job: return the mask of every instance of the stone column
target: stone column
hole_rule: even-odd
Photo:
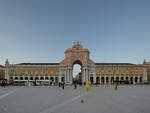
[[[58,79],[60,79],[57,81],[61,82],[62,72],[60,68],[59,71]]]
[[[61,81],[61,76],[58,77],[59,81],[60,83]]]
[[[86,69],[84,69],[84,73],[85,83],[86,81]]]
[[[135,76],[133,76],[133,84],[135,84]]]
[[[67,75],[66,70],[65,68],[65,72],[64,79],[65,77],[64,82],[68,81],[67,80]]]
[[[101,83],[101,76],[99,77],[100,81],[100,85]]]
[[[93,82],[95,85],[96,81],[96,76],[93,76]]]
[[[70,82],[73,83],[72,79],[73,79],[72,75],[73,77],[72,72],[72,67],[70,70]]]
[[[106,76],[104,76],[104,84],[106,84]]]
[[[88,69],[86,69],[86,81],[88,81],[88,75],[89,77],[88,73]]]
[[[54,77],[53,75],[54,81],[52,82],[56,83],[55,75]]]
[[[68,70],[68,82],[70,82],[70,67]]]
[[[109,84],[111,84],[111,76],[109,76]]]
[[[143,69],[143,81],[146,82],[147,82],[147,68],[145,66]]]
[[[67,82],[69,82],[69,69],[67,69]]]
[[[86,82],[85,81],[85,68],[83,68],[82,79],[82,83]]]
[[[140,83],[140,77],[138,75],[137,83]]]

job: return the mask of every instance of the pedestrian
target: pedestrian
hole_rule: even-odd
[[[77,82],[74,82],[74,89],[77,89]]]
[[[119,89],[118,88],[118,82],[116,82],[115,90]]]
[[[5,83],[3,79],[2,82],[2,87],[5,87]]]
[[[59,87],[61,87],[61,83],[59,81]]]
[[[85,85],[87,92],[89,89],[89,81],[87,81]]]
[[[64,91],[64,82],[62,82],[62,88]]]

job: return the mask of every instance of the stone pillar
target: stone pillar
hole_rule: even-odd
[[[93,76],[93,82],[95,85],[96,81],[96,76]]]
[[[70,69],[68,67],[68,82],[70,82]]]
[[[85,81],[85,68],[83,68],[82,80],[82,83],[86,82]]]
[[[59,81],[60,83],[61,81],[61,76],[58,77]]]
[[[140,83],[140,77],[138,75],[137,83]]]
[[[90,81],[90,78],[89,69],[87,69],[87,80]]]
[[[109,76],[109,84],[111,84],[111,76]]]
[[[65,77],[64,82],[68,81],[67,80],[67,75],[66,70],[65,68],[65,72],[64,79]]]
[[[143,69],[143,82],[147,82],[147,68],[145,66]]]
[[[59,73],[58,78],[58,82],[61,82],[62,72],[60,68],[59,69]]]
[[[100,81],[100,84],[102,84],[101,81],[101,76],[99,77]]]
[[[52,82],[56,83],[56,80],[54,75],[53,77],[54,81]]]
[[[88,69],[86,69],[86,81],[90,80],[88,78],[89,75],[88,74]]]
[[[86,67],[84,70],[84,74],[85,82],[87,81],[86,78]]]
[[[104,76],[104,84],[106,84],[106,76]]]
[[[114,81],[117,79],[115,78],[117,77],[113,76],[114,77]]]
[[[69,82],[69,69],[67,69],[67,82]]]
[[[73,83],[72,78],[73,80],[72,68],[70,70],[70,82]]]
[[[135,84],[135,76],[133,76],[133,84]]]

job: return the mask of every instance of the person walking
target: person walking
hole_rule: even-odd
[[[74,82],[74,89],[77,89],[77,82]]]
[[[62,82],[62,88],[64,91],[64,82]]]
[[[116,82],[115,90],[119,89],[118,88],[118,82]]]

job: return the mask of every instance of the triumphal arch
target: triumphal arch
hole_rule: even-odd
[[[76,41],[72,47],[72,48],[67,49],[65,52],[65,58],[60,64],[60,74],[64,76],[66,82],[72,82],[73,78],[72,80],[73,74],[73,68],[74,64],[79,64],[81,67],[81,72],[82,80],[81,78],[82,83],[83,83],[90,79],[91,76],[95,78],[96,78],[95,75],[95,63],[91,60],[89,54],[90,56],[90,54],[89,50],[82,47],[81,43],[78,42],[80,41]]]
[[[78,63],[81,67],[81,82],[84,83],[89,80],[91,84],[114,84],[115,81],[127,81],[131,84],[142,83],[147,81],[147,74],[148,66],[146,61],[144,60],[145,61],[141,64],[123,63],[97,63],[93,62],[90,58],[90,51],[82,46],[82,44],[78,41],[76,41],[71,48],[65,50],[65,58],[59,63],[28,63],[10,64],[8,60],[8,58],[5,63],[6,69],[5,77],[8,81],[10,80],[15,82],[13,83],[22,84],[31,83],[36,81],[37,83],[44,84],[48,84],[52,82],[56,84],[60,82],[68,82],[72,83],[73,81],[73,66]]]

